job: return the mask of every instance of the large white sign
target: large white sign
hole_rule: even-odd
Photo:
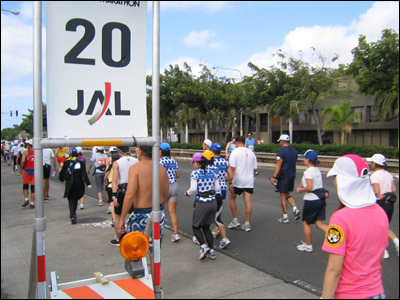
[[[49,138],[91,138],[124,137],[147,137],[145,49],[147,1],[47,1],[47,126]]]

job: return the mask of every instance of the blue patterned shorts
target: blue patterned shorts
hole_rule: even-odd
[[[384,293],[371,297],[365,299],[386,299],[386,297],[385,293]]]
[[[130,216],[126,223],[126,232],[130,232],[137,231],[144,233],[146,227],[147,221],[150,217],[152,211],[151,207],[147,209],[135,209],[133,213]],[[162,218],[160,224],[160,247],[161,247],[163,236],[163,229],[165,225],[165,211],[163,206],[161,206],[160,209],[162,216]],[[150,243],[149,253],[152,254],[153,252],[153,240],[152,235],[149,239]]]

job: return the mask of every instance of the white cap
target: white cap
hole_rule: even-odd
[[[385,166],[386,162],[386,157],[384,155],[380,154],[374,154],[372,157],[368,158],[365,159],[369,162],[374,162],[379,165],[381,166]]]
[[[114,151],[117,152],[118,151],[117,147],[113,146],[112,145],[109,149],[109,151],[110,153]]]
[[[82,153],[82,147],[76,147],[77,153],[79,153],[77,154]]]
[[[350,208],[356,209],[372,205],[376,203],[376,197],[371,185],[368,170],[368,165],[361,156],[349,154],[340,157],[336,160],[332,169],[328,172],[327,177],[336,176],[338,197],[343,204]]]
[[[207,145],[208,145],[209,148],[212,144],[211,140],[207,139],[205,139],[203,143]]]
[[[28,139],[30,140],[26,140],[25,143],[28,144],[33,145],[33,143],[32,139]]]
[[[285,134],[284,134],[282,135],[281,135],[277,141],[278,142],[282,141],[280,140],[285,141],[290,141],[290,139],[289,135]]]

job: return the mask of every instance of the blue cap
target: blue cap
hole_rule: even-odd
[[[222,148],[220,144],[218,143],[213,143],[209,148],[214,151],[221,151]]]
[[[70,154],[73,156],[78,156],[78,152],[77,148],[71,148],[70,150]]]
[[[309,158],[308,159],[313,162],[317,162],[318,160],[318,153],[314,150],[311,149],[307,150],[303,155],[302,153],[301,157]]]
[[[160,149],[163,150],[170,150],[170,145],[169,144],[164,142],[165,143],[161,143],[160,145]]]

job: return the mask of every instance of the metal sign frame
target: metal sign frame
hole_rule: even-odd
[[[33,146],[35,158],[34,162],[35,194],[35,215],[33,227],[33,234],[30,273],[28,293],[28,299],[36,298],[45,299],[47,294],[46,289],[45,244],[46,219],[44,213],[43,190],[43,154],[42,149],[46,147],[77,146],[88,147],[96,145],[111,146],[133,146],[143,145],[152,146],[152,169],[153,173],[152,192],[152,203],[153,209],[152,216],[154,240],[154,288],[155,298],[161,298],[160,263],[160,224],[161,220],[160,201],[159,151],[160,139],[159,127],[160,123],[159,119],[160,115],[159,95],[160,69],[160,1],[153,1],[153,29],[152,88],[152,137],[115,138],[95,139],[67,139],[63,138],[55,139],[42,139],[42,1],[33,1],[33,76],[34,80],[33,89],[33,113],[34,127]]]

